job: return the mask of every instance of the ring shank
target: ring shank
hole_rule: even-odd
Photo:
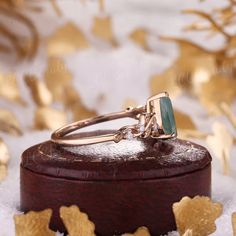
[[[67,135],[79,129],[92,125],[118,119],[125,118],[132,118],[136,119],[139,114],[145,111],[145,106],[141,106],[143,107],[139,107],[124,111],[113,113],[108,114],[86,119],[79,121],[73,123],[62,127],[52,133],[51,140],[55,143],[65,145],[82,145],[91,144],[110,141],[115,141],[116,133],[110,134],[102,135],[87,137],[75,137],[69,136]]]

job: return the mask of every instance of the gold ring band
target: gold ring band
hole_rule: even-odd
[[[142,138],[153,137],[151,138],[166,139],[173,138],[177,136],[177,134],[173,112],[172,105],[169,98],[169,95],[165,92],[152,97],[147,100],[147,104],[145,106],[141,106],[134,108],[128,108],[124,111],[112,113],[91,118],[86,119],[72,123],[68,125],[64,126],[53,132],[51,138],[52,142],[63,145],[83,145],[92,144],[111,141],[118,142],[123,139]],[[138,124],[131,125],[125,126],[121,128],[115,132],[110,134],[93,136],[87,137],[76,137],[68,134],[85,127],[104,122],[118,119],[122,118],[132,118],[138,120]]]

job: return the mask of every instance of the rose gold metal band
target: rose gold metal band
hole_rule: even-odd
[[[108,114],[86,119],[79,121],[73,123],[65,126],[57,130],[52,134],[51,139],[52,142],[63,145],[84,145],[105,142],[111,141],[118,142],[123,139],[141,138],[145,138],[150,137],[160,139],[166,139],[176,137],[177,133],[175,132],[166,132],[163,126],[163,122],[161,114],[161,107],[160,100],[164,98],[168,98],[169,100],[169,95],[166,93],[162,93],[152,97],[148,99],[146,105],[134,108],[127,108],[125,111],[113,113]],[[110,134],[86,137],[67,135],[75,131],[85,127],[104,122],[129,117],[138,120],[138,124],[130,125],[125,126]]]

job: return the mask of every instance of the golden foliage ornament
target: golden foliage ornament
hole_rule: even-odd
[[[181,201],[173,204],[173,210],[177,226],[178,231],[181,236],[188,230],[191,230],[193,236],[206,236],[212,233],[216,230],[215,220],[222,214],[222,205],[219,203],[215,203],[211,201],[209,197],[203,197],[197,196],[193,198],[186,197],[182,198]]]
[[[61,127],[67,123],[67,116],[65,113],[65,112],[57,110],[57,109],[49,107],[40,107],[36,109],[35,114],[34,121],[36,130],[37,129],[42,130],[44,129],[55,130]]]
[[[47,47],[48,55],[51,56],[62,56],[67,54],[72,53],[79,49],[84,49],[89,47],[90,45],[82,31],[72,22],[67,22],[67,23],[55,31],[53,35],[49,37],[48,41],[47,42]]]
[[[31,211],[26,214],[19,215],[15,215],[14,217],[15,227],[16,236],[53,236],[57,235],[53,231],[49,229],[49,225],[50,219],[52,215],[52,211],[51,209],[47,209],[39,212],[35,212]]]
[[[233,235],[234,236],[236,236],[236,212],[232,213],[231,219],[232,221]]]
[[[26,84],[30,90],[31,94],[32,97],[36,105],[41,106],[48,106],[52,104],[53,98],[51,93],[43,81],[37,79],[36,76],[32,75],[26,75],[24,78]]]
[[[117,46],[117,43],[114,36],[112,28],[112,21],[110,17],[108,16],[95,16],[94,18],[94,22],[92,28],[92,33],[97,37],[105,41],[110,43],[114,46]]]
[[[10,111],[6,109],[2,108],[0,108],[0,131],[8,133],[14,135],[21,135],[22,133],[20,126],[20,124],[15,115]]]
[[[22,100],[20,91],[15,74],[11,73],[9,74],[0,74],[0,97],[2,97],[7,100],[23,104],[23,100]]]
[[[130,39],[135,43],[145,50],[149,51],[150,49],[148,43],[148,34],[149,34],[147,30],[143,28],[139,28],[137,29],[136,29],[132,32],[131,33],[129,36]]]
[[[139,227],[133,234],[131,233],[126,233],[121,236],[151,236],[149,232],[148,228],[147,228],[143,226],[144,227]]]
[[[218,122],[214,122],[212,126],[213,131],[213,135],[209,135],[206,140],[207,143],[214,153],[217,158],[221,161],[223,168],[223,174],[227,175],[228,173],[229,175],[229,168],[230,152],[233,145],[234,139],[233,137],[228,130],[226,126],[222,123]]]
[[[67,207],[64,206],[60,208],[60,217],[61,217],[66,228],[69,234],[69,236],[95,236],[95,225],[89,219],[87,214],[80,211],[79,207],[78,207],[74,205],[73,206]]]
[[[8,170],[6,165],[1,165],[0,163],[0,183],[5,180],[6,176],[7,178]]]

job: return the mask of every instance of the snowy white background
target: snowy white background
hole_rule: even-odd
[[[158,35],[184,36],[180,29],[194,17],[181,15],[180,10],[188,8],[208,9],[212,6],[224,5],[224,1],[205,1],[201,3],[193,0],[189,1],[173,0],[158,1],[154,0],[126,0],[106,1],[106,12],[112,16],[114,32],[120,46],[116,48],[111,48],[97,40],[91,35],[91,31],[93,16],[99,14],[98,6],[96,1],[89,1],[84,5],[78,0],[59,0],[59,5],[64,15],[61,19],[52,11],[50,5],[45,2],[45,12],[38,16],[31,14],[42,36],[46,37],[52,34],[56,28],[70,20],[76,23],[93,43],[99,47],[93,47],[70,55],[64,58],[66,65],[74,76],[74,82],[87,106],[96,109],[99,113],[103,113],[120,110],[126,98],[132,98],[142,105],[150,94],[149,89],[149,80],[151,75],[161,72],[171,64],[178,54],[178,50],[175,44],[158,41]],[[47,57],[45,47],[43,43],[35,59],[29,62],[22,62],[16,65],[0,54],[0,72],[15,72],[25,99],[29,101],[30,106],[24,108],[15,106],[5,101],[0,100],[0,106],[12,110],[20,120],[23,129],[28,130],[22,137],[18,138],[3,134],[1,135],[9,147],[11,158],[9,166],[9,174],[6,180],[0,184],[0,215],[1,229],[0,236],[9,236],[14,235],[13,215],[17,212],[19,205],[19,166],[21,153],[30,146],[50,138],[50,131],[31,131],[34,107],[28,91],[25,87],[22,78],[24,73],[35,74],[42,77],[47,65]],[[236,169],[235,165],[236,147],[234,147],[231,156],[231,175],[227,177],[221,174],[221,168],[218,160],[213,157],[213,200],[224,203],[224,213],[217,221],[217,231],[212,235],[219,236],[232,236],[231,221],[231,213],[236,210]],[[203,131],[211,132],[211,123],[216,119],[223,121],[232,130],[231,126],[224,117],[208,117],[205,109],[195,100],[186,96],[180,96],[173,101],[175,107],[191,115],[198,128]],[[144,51],[129,40],[128,36],[136,27],[145,27],[154,33],[148,38],[152,52]],[[222,43],[222,39],[218,37],[206,41],[201,34],[186,33],[185,36],[210,48],[218,47]],[[106,98],[102,104],[96,105],[100,94],[105,94]],[[236,102],[232,108],[236,114]],[[203,141],[195,140],[201,144],[206,145]]]

